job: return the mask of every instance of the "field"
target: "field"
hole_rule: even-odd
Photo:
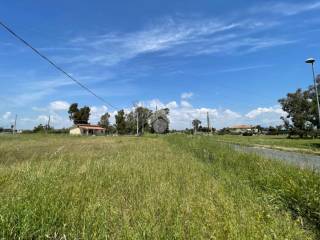
[[[293,151],[320,155],[320,139],[299,139],[301,138],[288,139],[285,135],[273,136],[269,136],[263,135],[259,136],[252,136],[230,135],[214,135],[213,137],[216,141],[221,142],[241,144],[243,145],[252,146],[252,145],[272,148],[289,151]]]
[[[0,136],[0,239],[7,239],[320,239],[320,177],[317,173],[288,166],[281,162],[268,160],[255,156],[235,152],[230,148],[217,142],[217,138],[202,136],[188,136],[182,135],[137,137],[79,137],[44,135],[23,135],[19,136]]]

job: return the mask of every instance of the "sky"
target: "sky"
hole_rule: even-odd
[[[319,43],[320,37],[320,1],[275,1],[205,0],[191,1],[163,0],[109,1],[99,0],[37,1],[3,0],[0,4],[0,19],[26,40],[70,74],[111,104],[114,108],[94,97],[67,78],[1,28],[0,33],[0,126],[9,128],[18,114],[17,129],[30,129],[39,124],[46,124],[49,114],[54,128],[68,127],[72,125],[66,112],[70,104],[76,102],[81,106],[91,106],[90,122],[94,124],[98,122],[101,115],[107,111],[112,113],[112,123],[115,111],[121,109],[130,110],[136,103],[152,109],[166,107],[170,109],[171,129],[191,128],[193,119],[198,118],[205,124],[208,111],[214,128],[220,128],[238,124],[259,124],[265,126],[281,124],[280,117],[285,115],[278,103],[278,99],[299,88],[306,88],[312,84],[311,66],[304,63],[305,59],[312,57],[320,59]],[[320,67],[315,65],[316,71],[320,72]]]

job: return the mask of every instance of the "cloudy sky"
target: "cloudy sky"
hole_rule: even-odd
[[[216,128],[242,123],[268,125],[280,124],[280,116],[284,114],[279,107],[277,100],[298,88],[305,88],[312,83],[310,66],[304,64],[304,60],[309,57],[320,58],[319,44],[320,36],[320,1],[283,1],[234,0],[218,1],[139,0],[133,1],[75,0],[37,1],[3,0],[0,5],[0,16],[3,21],[74,77],[83,83],[118,109],[129,109],[137,102],[153,109],[163,107],[170,107],[171,128],[183,129],[191,126],[192,119],[198,118],[204,121],[208,111]],[[71,126],[66,111],[70,103],[77,102],[81,105],[89,105],[92,109],[91,123],[96,123],[102,113],[108,111],[114,113],[114,109],[92,96],[54,69],[2,29],[0,29],[0,126],[9,127],[18,113],[18,128],[31,128],[38,123],[45,123],[50,114],[56,128]]]

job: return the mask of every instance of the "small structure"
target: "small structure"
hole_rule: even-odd
[[[255,126],[249,125],[237,125],[229,127],[230,132],[234,134],[241,134],[250,133],[254,134],[258,133],[258,132]]]
[[[151,125],[154,131],[159,134],[163,134],[167,132],[165,131],[168,131],[169,127],[169,122],[170,122],[167,116],[169,113],[169,109],[163,109],[155,111],[152,115],[151,114],[150,121]]]
[[[97,125],[83,124],[78,124],[69,129],[71,130],[69,131],[70,135],[101,135],[105,134],[105,128],[101,127]]]

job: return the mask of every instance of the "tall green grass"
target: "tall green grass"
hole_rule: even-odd
[[[209,137],[189,137],[188,142],[182,136],[175,136],[167,139],[181,151],[187,151],[194,155],[198,159],[207,164],[215,180],[217,181],[237,198],[245,192],[244,189],[249,189],[249,193],[252,193],[254,198],[264,204],[270,204],[281,212],[285,211],[290,213],[293,219],[301,224],[301,228],[313,230],[320,239],[320,175],[312,170],[302,169],[288,165],[280,161],[273,161],[264,159],[255,155],[236,153],[232,149],[217,143],[216,140]],[[240,190],[239,196],[235,193]]]
[[[205,138],[188,138],[184,136],[176,136],[149,138],[119,137],[81,137],[32,135],[30,136],[0,137],[0,238],[7,239],[178,239],[317,239],[317,231],[313,218],[319,204],[318,194],[319,178],[315,174],[287,167],[281,164],[234,152],[216,144]],[[291,202],[301,189],[313,191],[298,201],[301,211]],[[295,183],[280,183],[291,179]],[[307,198],[307,204],[299,204]],[[314,180],[304,179],[308,176]]]

